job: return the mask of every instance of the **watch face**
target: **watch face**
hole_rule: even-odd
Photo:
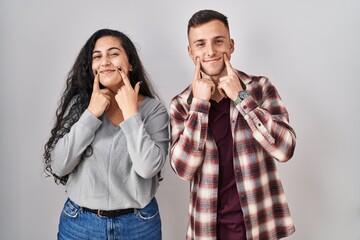
[[[246,92],[245,91],[241,91],[239,94],[239,98],[243,100],[248,96],[250,95]]]

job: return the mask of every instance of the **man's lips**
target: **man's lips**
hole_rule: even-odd
[[[204,63],[211,63],[216,62],[220,60],[221,60],[221,58],[217,58],[215,59],[211,59],[203,60]]]

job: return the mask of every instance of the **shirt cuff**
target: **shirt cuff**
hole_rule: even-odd
[[[240,112],[243,116],[247,115],[248,113],[252,111],[256,108],[258,107],[258,105],[256,101],[255,101],[251,95],[247,97],[242,101],[242,102],[236,105],[236,107]]]
[[[96,117],[89,111],[86,109],[82,115],[79,120],[79,124],[80,123],[91,130],[96,131],[102,123],[103,122]]]
[[[190,107],[190,111],[204,113],[209,113],[210,106],[210,102],[202,99],[194,98],[193,97],[192,102]]]
[[[141,117],[139,113],[137,113],[131,116],[127,119],[119,124],[119,125],[125,134],[126,134],[130,133],[134,131],[134,129],[139,129],[139,126],[143,123],[141,119]]]

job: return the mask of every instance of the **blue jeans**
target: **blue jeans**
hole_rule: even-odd
[[[105,218],[93,213],[85,211],[79,206],[69,199],[65,203],[63,210],[61,214],[58,232],[58,240],[78,240],[82,239],[101,240],[162,240],[161,223],[157,201],[154,197],[149,204],[142,209],[135,210],[135,212],[112,218]]]

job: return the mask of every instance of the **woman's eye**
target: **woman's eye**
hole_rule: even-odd
[[[112,53],[109,55],[115,57],[118,56],[120,55],[117,53]]]
[[[93,59],[99,59],[101,57],[99,55],[95,55],[94,57],[93,55]]]

